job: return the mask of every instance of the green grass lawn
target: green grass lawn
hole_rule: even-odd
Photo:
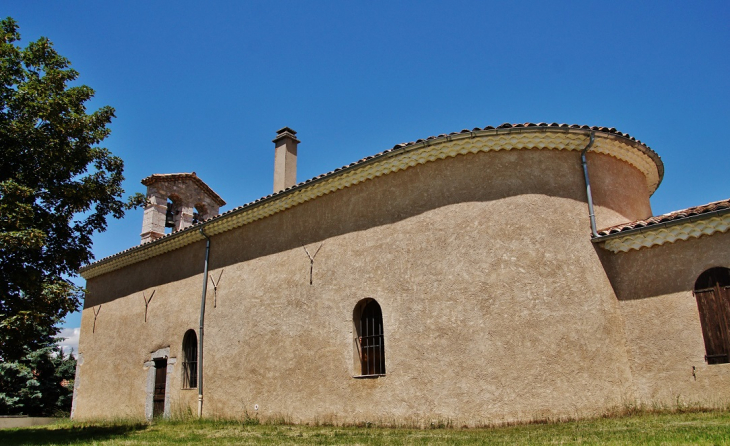
[[[128,421],[87,423],[64,421],[54,425],[19,429],[0,430],[0,445],[64,445],[69,444],[98,445],[185,444],[310,444],[325,445],[348,444],[406,445],[417,444],[507,444],[511,445],[554,444],[689,444],[730,445],[730,412],[725,411],[686,413],[643,413],[633,416],[547,424],[531,424],[505,427],[470,429],[401,429],[385,428],[282,425],[252,425],[234,421],[195,420],[191,421],[158,421],[150,423]]]

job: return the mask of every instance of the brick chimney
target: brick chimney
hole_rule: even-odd
[[[287,127],[285,127],[277,131],[277,136],[273,141],[275,144],[274,189],[274,193],[281,191],[296,184],[297,145],[300,141],[295,136],[297,132]]]

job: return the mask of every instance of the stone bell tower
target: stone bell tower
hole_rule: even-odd
[[[154,174],[143,179],[141,183],[147,187],[147,205],[145,206],[141,237],[141,243],[151,242],[165,235],[165,227],[171,228],[172,232],[180,230],[219,214],[219,208],[227,203],[193,172],[192,173]]]

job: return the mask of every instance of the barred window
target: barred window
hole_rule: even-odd
[[[356,341],[356,348],[360,365],[361,376],[376,376],[385,374],[385,361],[384,334],[382,313],[380,305],[373,299],[368,298],[359,302],[355,309],[354,316],[354,321],[356,328],[357,336]]]
[[[183,388],[197,388],[197,336],[194,330],[190,329],[185,334],[183,340],[183,361],[182,365],[183,375]]]

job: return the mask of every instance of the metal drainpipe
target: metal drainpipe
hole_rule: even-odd
[[[198,390],[198,417],[202,418],[203,396],[203,345],[205,308],[208,277],[208,266],[210,246],[210,239],[204,232],[202,226],[199,231],[206,239],[206,245],[202,292],[199,325],[198,350],[198,380],[197,384]]]
[[[584,174],[585,179],[588,203],[590,220],[592,235],[594,238],[598,236],[596,225],[595,215],[590,184],[589,179],[586,156],[586,152],[591,148],[594,143],[595,137],[595,132],[591,130],[590,137],[590,141],[586,147],[582,150],[581,157]]]

